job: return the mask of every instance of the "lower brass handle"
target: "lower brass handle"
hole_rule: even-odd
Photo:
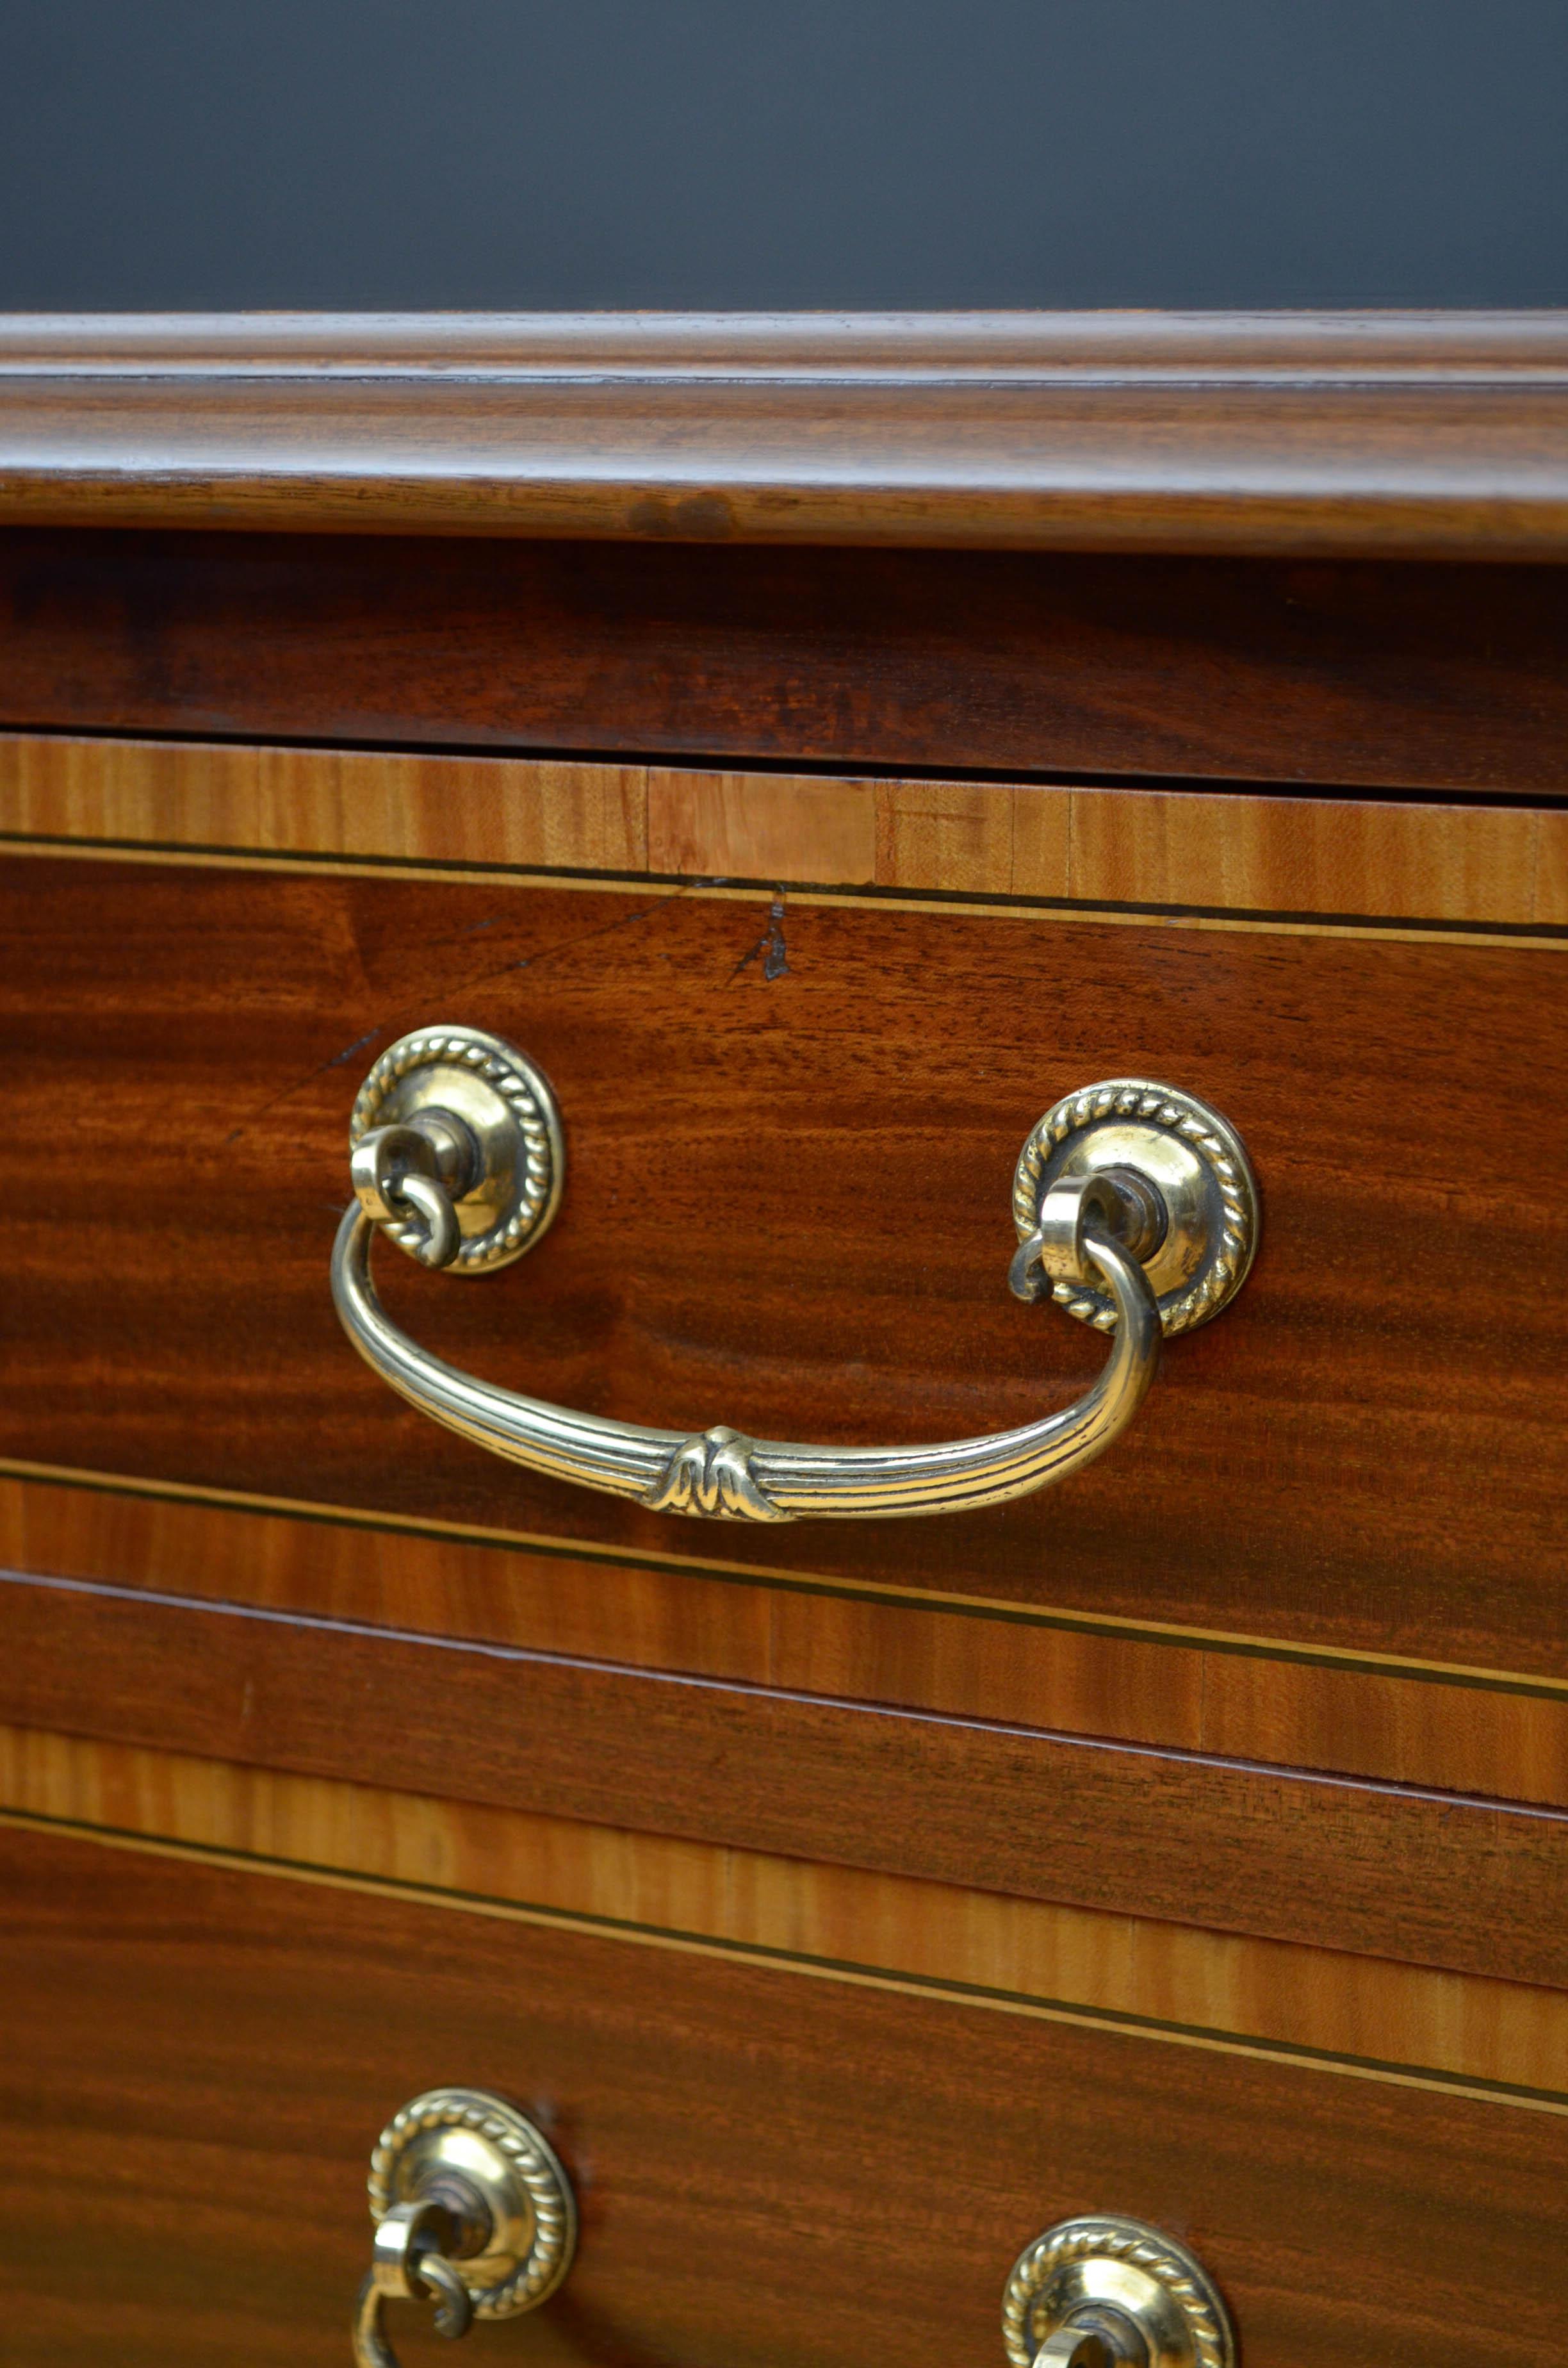
[[[369,2196],[376,2230],[371,2268],[361,2286],[353,2323],[356,2368],[399,2368],[384,2328],[384,2305],[394,2300],[433,2302],[437,2332],[454,2339],[465,2335],[476,2317],[503,2318],[533,2309],[557,2289],[569,2270],[575,2243],[575,2202],[565,2172],[542,2133],[515,2107],[486,2092],[453,2088],[426,2092],[402,2108],[383,2131],[372,2157]]]
[[[1242,1144],[1222,1118],[1192,1097],[1142,1079],[1114,1079],[1059,1102],[1029,1134],[1017,1167],[1013,1212],[1019,1245],[1008,1278],[1019,1298],[1051,1297],[1070,1314],[1115,1336],[1099,1380],[1071,1407],[1015,1429],[928,1446],[839,1449],[754,1439],[722,1425],[695,1433],[652,1429],[579,1413],[482,1382],[431,1355],[390,1321],[369,1276],[369,1243],[378,1228],[422,1263],[472,1276],[508,1263],[543,1236],[561,1198],[564,1153],[556,1101],[540,1073],[506,1043],[474,1030],[440,1027],[403,1039],[378,1060],[356,1103],[350,1140],[356,1201],[340,1225],[331,1265],[335,1306],[354,1347],[393,1389],[437,1421],[513,1462],[667,1512],[767,1521],[952,1512],[1006,1502],[1065,1477],[1108,1449],[1135,1414],[1153,1376],[1162,1333],[1188,1330],[1216,1315],[1245,1280],[1257,1236],[1256,1193]]]
[[[1024,2249],[1008,2278],[1003,2304],[1003,2336],[1010,2368],[1237,2368],[1235,2336],[1225,2304],[1211,2278],[1187,2247],[1145,2222],[1098,2214],[1062,2222]]]

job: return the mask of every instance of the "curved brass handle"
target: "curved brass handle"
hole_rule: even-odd
[[[1118,2215],[1094,2214],[1062,2222],[1024,2249],[1009,2275],[1003,2298],[1003,2337],[1010,2368],[1236,2368],[1236,2339],[1224,2301],[1211,2278],[1189,2248],[1149,2224]]]
[[[358,1099],[350,1134],[357,1200],[340,1224],[331,1264],[335,1306],[354,1347],[392,1388],[437,1421],[511,1461],[664,1511],[767,1521],[952,1512],[1005,1502],[1062,1478],[1108,1449],[1136,1412],[1153,1375],[1162,1332],[1188,1329],[1217,1314],[1244,1280],[1256,1238],[1256,1193],[1241,1144],[1222,1119],[1190,1097],[1144,1080],[1114,1080],[1059,1102],[1031,1133],[1017,1163],[1013,1212],[1019,1242],[1008,1280],[1019,1298],[1047,1296],[1114,1337],[1107,1364],[1092,1388],[1070,1407],[1017,1429],[926,1447],[837,1449],[749,1438],[722,1425],[697,1433],[652,1429],[573,1411],[474,1379],[422,1349],[386,1316],[369,1279],[369,1246],[378,1227],[423,1263],[472,1275],[512,1261],[542,1236],[560,1200],[564,1157],[555,1100],[540,1074],[500,1039],[447,1027],[404,1038],[379,1061]]]
[[[369,2201],[376,2226],[372,2267],[361,2285],[352,2327],[356,2368],[399,2368],[383,2325],[384,2305],[392,2299],[434,2300],[436,2331],[454,2339],[465,2336],[476,2317],[503,2318],[533,2309],[559,2287],[570,2266],[575,2241],[575,2204],[568,2177],[541,2132],[517,2109],[487,2092],[453,2088],[427,2091],[401,2109],[383,2131],[370,2160]]]

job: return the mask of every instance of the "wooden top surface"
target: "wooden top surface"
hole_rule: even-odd
[[[1558,560],[1568,555],[1568,311],[1513,313],[733,315],[417,315],[11,316],[0,319],[0,519],[14,523],[291,528],[623,539]]]

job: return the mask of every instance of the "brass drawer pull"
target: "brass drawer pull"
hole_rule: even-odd
[[[382,2326],[384,2304],[390,2299],[432,2300],[437,2331],[455,2339],[467,2333],[475,2317],[500,2319],[533,2309],[558,2288],[571,2266],[576,2232],[574,2196],[565,2172],[542,2134],[518,2110],[487,2092],[452,2087],[426,2092],[403,2107],[382,2132],[371,2158],[369,2200],[376,2226],[372,2266],[361,2287],[354,2319],[354,2356],[358,2368],[398,2368]]]
[[[331,1264],[335,1306],[355,1348],[390,1385],[432,1418],[511,1461],[665,1511],[767,1521],[952,1512],[1002,1503],[1063,1478],[1108,1448],[1137,1410],[1153,1375],[1161,1335],[1191,1329],[1220,1313],[1245,1280],[1257,1239],[1256,1190],[1241,1141],[1220,1115],[1187,1094],[1142,1079],[1114,1079],[1063,1099],[1029,1133],[1016,1169],[1013,1212],[1018,1242],[1008,1281],[1020,1299],[1052,1298],[1070,1314],[1114,1336],[1108,1362],[1091,1390],[1068,1408],[1012,1430],[930,1446],[836,1449],[751,1439],[721,1425],[695,1434],[651,1429],[572,1411],[470,1377],[417,1346],[382,1311],[369,1277],[369,1244],[378,1228],[421,1263],[463,1275],[490,1274],[540,1240],[559,1205],[565,1161],[557,1102],[540,1072],[503,1041],[473,1030],[437,1026],[403,1038],[379,1059],[358,1095],[350,1128],[351,1170],[357,1199],[340,1224]]]
[[[1003,2336],[1010,2368],[1236,2368],[1234,2333],[1222,2297],[1202,2266],[1186,2247],[1149,2224],[1119,2216],[1094,2214],[1061,2223],[1024,2249],[1008,2278],[1004,2296]]]

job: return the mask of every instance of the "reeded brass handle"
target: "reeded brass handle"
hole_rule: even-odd
[[[1096,2214],[1062,2222],[1024,2249],[1007,2280],[1003,2304],[1003,2337],[1010,2368],[1236,2368],[1236,2340],[1225,2304],[1211,2278],[1187,2247],[1149,2224],[1118,2215]]]
[[[1013,1213],[1019,1243],[1008,1279],[1018,1298],[1051,1297],[1074,1315],[1114,1336],[1107,1365],[1091,1389],[1069,1408],[1011,1430],[925,1447],[838,1449],[753,1439],[721,1425],[695,1433],[651,1429],[571,1411],[467,1376],[418,1346],[385,1315],[369,1278],[369,1244],[378,1228],[423,1264],[472,1276],[506,1265],[540,1239],[560,1203],[564,1153],[556,1100],[540,1071],[503,1041],[472,1030],[439,1026],[404,1038],[379,1059],[357,1099],[349,1140],[357,1203],[344,1215],[332,1257],[334,1304],[355,1348],[392,1387],[438,1422],[513,1462],[667,1512],[766,1521],[944,1513],[1002,1503],[1063,1478],[1108,1449],[1136,1412],[1154,1373],[1160,1338],[1210,1321],[1243,1284],[1258,1232],[1256,1188],[1241,1141],[1220,1115],[1188,1095],[1142,1079],[1114,1079],[1062,1099],[1031,1131],[1017,1165]]]
[[[383,2326],[384,2305],[394,2298],[436,2303],[436,2330],[453,2339],[466,2335],[475,2317],[500,2319],[533,2309],[557,2289],[570,2267],[575,2242],[575,2203],[568,2177],[540,2131],[515,2107],[486,2092],[455,2088],[427,2091],[403,2107],[382,2132],[371,2158],[369,2202],[376,2226],[372,2266],[362,2284],[355,2313],[353,2338],[356,2368],[399,2368]]]

